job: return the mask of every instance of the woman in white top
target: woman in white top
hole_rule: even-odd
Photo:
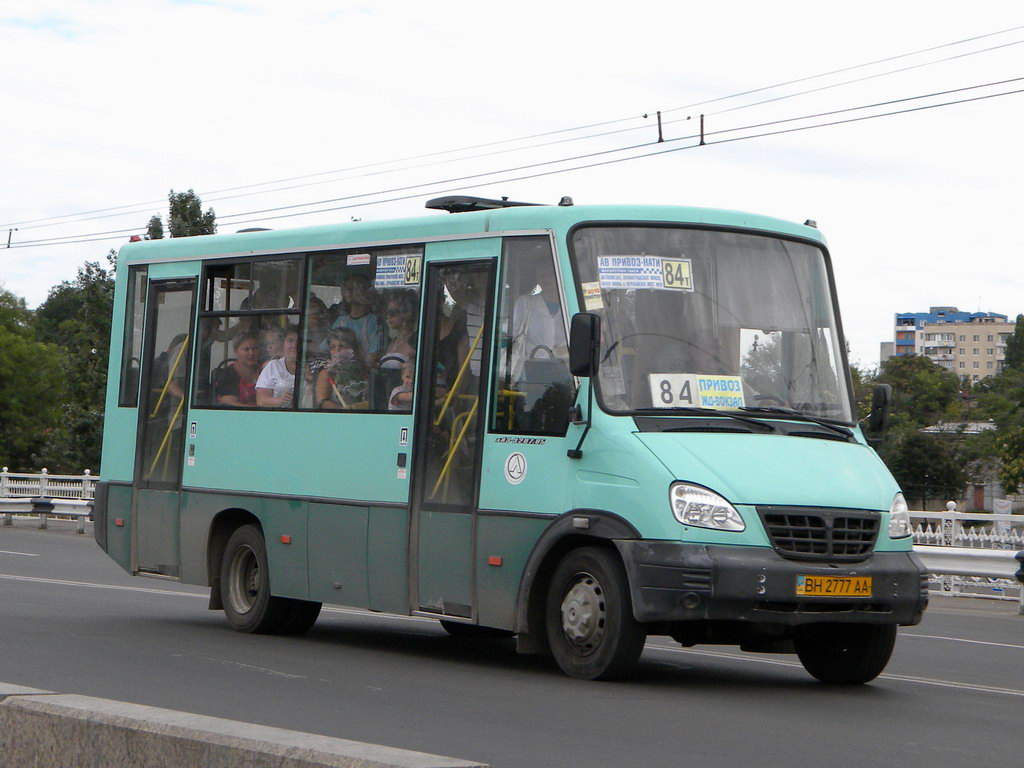
[[[283,344],[283,357],[271,359],[260,373],[256,383],[256,399],[258,407],[279,408],[290,407],[293,401],[298,341],[298,335],[296,329],[289,328],[285,333]]]

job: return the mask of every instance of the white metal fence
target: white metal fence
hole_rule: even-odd
[[[972,575],[935,571],[929,583],[933,592],[947,595],[1018,601],[1024,611],[1024,585],[1011,578],[993,578],[985,575],[985,551],[1024,551],[1024,515],[980,513],[942,512],[911,512],[914,543],[939,549],[962,548],[961,559],[978,564]],[[954,571],[963,571],[963,568],[949,568]],[[978,551],[973,558],[969,550]],[[944,562],[953,562],[947,556]],[[940,556],[932,561],[942,561]],[[948,549],[945,554],[953,555]]]
[[[11,473],[4,466],[0,472],[0,498],[33,498],[37,497],[55,499],[80,499],[89,500],[93,498],[97,479],[87,468],[82,475],[50,475],[45,468],[38,474]]]
[[[0,469],[0,511],[4,525],[12,525],[13,514],[29,514],[38,516],[40,528],[46,528],[49,516],[78,518],[78,533],[85,533],[85,519],[90,517],[97,479],[88,469],[81,475],[50,475],[45,468],[39,474],[9,473],[7,467]]]

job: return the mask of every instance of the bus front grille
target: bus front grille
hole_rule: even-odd
[[[779,554],[790,559],[844,561],[854,561],[866,559],[872,552],[878,533],[881,518],[880,513],[845,509],[765,506],[757,509],[772,545]]]

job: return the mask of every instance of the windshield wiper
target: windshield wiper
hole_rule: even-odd
[[[808,415],[794,409],[775,406],[744,406],[740,409],[747,412],[765,413],[785,415],[796,417],[801,420],[817,424],[845,437],[850,439],[854,433],[848,428],[837,425],[816,417]]]
[[[775,427],[769,423],[758,419],[742,416],[735,413],[717,409],[697,407],[674,407],[670,409],[655,408],[649,409],[638,409],[638,411],[647,414],[656,414],[661,416],[674,415],[691,415],[708,416],[731,419],[758,427],[767,432],[773,432],[777,431]],[[670,429],[663,431],[674,431]]]

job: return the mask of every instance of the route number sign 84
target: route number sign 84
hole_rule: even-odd
[[[664,288],[678,290],[693,291],[691,264],[689,259],[667,259],[662,259],[662,279]]]
[[[744,406],[743,386],[739,376],[715,374],[670,374],[652,373],[650,377],[652,407],[667,408],[693,407],[710,408],[739,408]]]
[[[690,407],[695,405],[699,394],[697,376],[692,374],[651,374],[650,381],[653,406],[666,408],[679,407]]]

